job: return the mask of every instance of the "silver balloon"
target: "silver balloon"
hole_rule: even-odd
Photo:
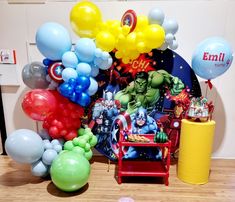
[[[48,88],[49,83],[46,78],[47,75],[46,68],[43,64],[44,63],[38,62],[33,62],[26,65],[25,65],[22,71],[22,77],[23,81],[29,88],[34,89],[44,89]]]

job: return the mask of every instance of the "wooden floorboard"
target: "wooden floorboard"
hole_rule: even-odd
[[[235,201],[235,160],[212,160],[211,171],[209,181],[206,185],[192,185],[184,183],[177,178],[176,172],[177,166],[176,162],[172,163],[170,170],[169,186],[168,187],[164,185],[162,178],[152,178],[138,177],[124,178],[124,182],[120,186],[117,182],[116,177],[116,165],[111,163],[108,172],[108,161],[103,157],[93,157],[93,161],[91,163],[91,174],[88,182],[83,188],[76,192],[72,193],[66,193],[57,189],[53,184],[50,179],[44,179],[32,176],[30,170],[30,166],[16,163],[6,156],[0,156],[0,201],[28,201],[32,202],[37,201],[80,201],[84,202],[89,201],[93,201],[108,202],[117,201],[122,197],[131,197],[136,202],[147,202],[164,201],[168,202],[172,201],[179,202],[187,202],[185,201],[199,202],[203,201],[210,202],[229,202]]]

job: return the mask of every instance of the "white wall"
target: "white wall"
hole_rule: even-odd
[[[62,24],[69,30],[74,40],[78,39],[71,29],[69,19],[69,13],[75,2],[48,2],[44,4],[8,4],[2,0],[0,2],[0,48],[5,48],[16,49],[17,53],[17,69],[20,86],[3,86],[3,96],[6,124],[8,134],[17,129],[22,128],[29,128],[35,130],[36,124],[24,114],[21,108],[22,97],[27,89],[21,79],[21,71],[24,65],[31,61],[40,60],[43,58],[34,45],[35,41],[35,34],[38,27],[45,22],[54,21]],[[177,39],[179,43],[179,47],[176,51],[189,63],[191,63],[191,56],[197,44],[204,39],[211,36],[223,36],[235,49],[235,13],[233,12],[235,8],[235,1],[230,0],[210,1],[137,1],[119,2],[115,1],[109,2],[96,2],[102,13],[104,20],[111,19],[121,19],[122,14],[128,9],[134,9],[138,15],[141,14],[147,15],[149,10],[154,7],[158,7],[162,9],[167,17],[175,18],[179,24],[179,30],[176,35]],[[215,102],[215,109],[214,118],[216,122],[216,131],[214,141],[213,158],[235,158],[235,151],[234,147],[235,139],[234,129],[235,117],[235,109],[234,105],[235,93],[235,85],[233,84],[235,75],[235,61],[226,73],[212,81],[215,87],[208,93],[209,98]],[[201,79],[201,85],[203,92],[205,96],[205,84]]]

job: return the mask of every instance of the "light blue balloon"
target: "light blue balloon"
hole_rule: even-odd
[[[5,144],[5,148],[8,155],[14,160],[20,163],[26,163],[30,164],[37,161],[41,158],[44,151],[43,142],[40,136],[35,132],[31,130],[25,129],[19,129],[10,134],[9,135],[6,140]]]
[[[60,145],[60,143],[58,139],[53,139],[51,142],[51,143],[53,146],[56,145]]]
[[[162,24],[164,20],[165,16],[164,12],[162,10],[158,8],[154,8],[152,9],[151,9],[148,15],[148,19],[150,24],[157,24],[162,25]]]
[[[169,48],[173,50],[176,50],[178,47],[178,42],[175,40],[173,40],[173,42],[169,44]]]
[[[40,160],[36,162],[31,165],[31,171],[32,175],[40,177],[44,177],[48,175],[49,173],[49,166],[46,165]]]
[[[167,44],[172,44],[174,39],[175,39],[174,35],[171,33],[167,33],[169,34],[166,34],[165,38],[165,42],[169,43]]]
[[[163,51],[167,49],[168,47],[168,43],[164,42],[166,43],[163,43],[161,47],[160,46],[159,50],[163,50]]]
[[[76,68],[76,70],[79,76],[80,75],[89,76],[91,72],[91,66],[89,64],[82,62],[78,64]]]
[[[90,77],[90,85],[88,89],[86,91],[87,94],[91,96],[95,94],[97,92],[98,88],[98,84],[96,80],[94,78]]]
[[[90,76],[92,77],[96,77],[99,73],[99,67],[95,65],[92,65]]]
[[[101,57],[102,56],[102,52],[103,52],[100,48],[96,48],[95,53],[95,57]]]
[[[43,153],[42,158],[42,162],[47,165],[51,165],[53,160],[57,157],[58,154],[57,153],[54,149],[48,149]]]
[[[94,40],[87,38],[80,38],[77,42],[75,46],[75,52],[78,58],[81,62],[88,62],[88,63],[93,61],[95,56],[96,46]]]
[[[51,144],[49,140],[43,140],[43,142],[44,150],[51,149],[52,149],[53,145]]]
[[[174,35],[178,30],[178,24],[176,20],[174,19],[165,19],[162,25],[163,29],[164,27],[165,33],[170,33]]]
[[[229,69],[231,65],[233,59],[232,50],[228,42],[224,39],[220,37],[210,37],[201,42],[196,48],[196,49],[193,54],[192,59],[192,68],[196,74],[202,78],[207,79],[213,79],[219,76]]]
[[[110,57],[109,53],[104,51],[101,56],[102,59],[104,60],[108,60],[109,56]]]
[[[110,57],[110,54],[108,58],[104,60],[101,58],[95,58],[94,60],[94,64],[98,66],[100,69],[105,70],[109,69],[111,66],[113,62],[113,60],[111,56]]]
[[[72,78],[76,79],[78,75],[76,70],[72,68],[65,68],[62,72],[62,79],[67,82],[68,80]]]
[[[62,146],[60,145],[54,145],[53,148],[57,153],[60,153],[62,150]]]
[[[36,37],[36,44],[38,49],[41,53],[44,56],[49,59],[54,61],[57,60],[61,60],[64,53],[71,50],[72,44],[70,36],[67,30],[61,25],[57,23],[53,22],[49,22],[44,24],[37,30]]]
[[[78,59],[75,53],[71,51],[67,51],[69,52],[65,52],[62,57],[62,62],[64,66],[68,68],[71,67],[69,68],[73,68],[75,69],[78,63]]]

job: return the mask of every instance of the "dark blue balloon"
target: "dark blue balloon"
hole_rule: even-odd
[[[88,106],[89,105],[91,100],[89,95],[87,93],[81,92],[83,93],[78,94],[78,97],[76,103],[84,107]]]
[[[68,84],[75,87],[77,84],[77,79],[75,78],[71,78],[68,80]]]
[[[69,97],[71,101],[76,102],[78,98],[78,94],[75,92],[73,92]]]
[[[74,88],[69,85],[69,84],[65,82],[59,86],[59,91],[64,97],[68,97],[74,92]]]
[[[80,85],[83,90],[84,91],[89,88],[90,84],[90,78],[86,76],[78,76],[77,79],[77,83],[79,87]]]
[[[51,60],[47,58],[46,57],[43,61],[43,64],[46,66],[48,66],[54,62],[54,61]]]
[[[80,85],[77,85],[75,88],[75,92],[77,93],[81,93],[85,91],[84,87]]]

